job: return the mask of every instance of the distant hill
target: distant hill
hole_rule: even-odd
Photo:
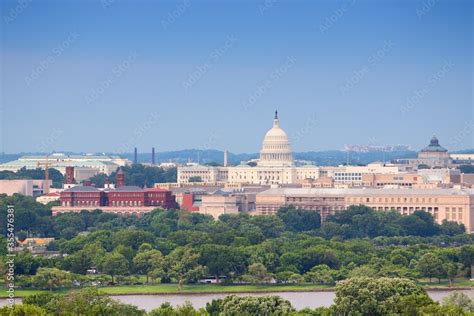
[[[377,161],[388,161],[399,158],[416,158],[416,152],[412,151],[386,152],[353,152],[335,151],[303,152],[297,152],[293,153],[294,159],[311,161],[318,165],[337,165],[349,163],[350,164],[366,164]],[[190,159],[194,162],[199,162],[203,164],[208,163],[214,163],[223,164],[223,152],[218,150],[204,150],[191,149],[187,150],[163,152],[156,152],[156,162],[165,162],[170,161],[180,163],[185,163]],[[247,160],[259,158],[259,153],[245,153],[239,154],[229,153],[228,156],[230,164],[234,165]],[[151,153],[138,153],[138,162],[151,162]],[[133,153],[130,153],[122,155],[133,161]]]
[[[364,165],[372,162],[381,161],[389,161],[396,159],[415,158],[417,153],[414,151],[383,151],[361,152],[351,152],[335,150],[323,151],[293,152],[293,159],[310,161],[322,166],[348,164],[355,165],[359,164]],[[176,151],[156,152],[156,162],[166,162],[170,161],[183,164],[190,160],[194,162],[199,162],[203,164],[210,163],[223,164],[223,151],[211,149],[207,150],[189,149]],[[259,153],[245,153],[235,154],[229,152],[228,156],[230,165],[240,164],[240,162],[258,158]],[[0,153],[0,163],[14,160],[24,155],[37,155],[41,153],[30,153],[4,154]],[[138,162],[151,162],[151,152],[138,152]],[[105,153],[109,155],[119,155],[127,158],[133,161],[133,153],[125,153],[121,154],[113,153]],[[466,149],[453,152],[454,153],[474,153],[474,149]],[[76,153],[68,152],[65,154],[84,154],[82,153]]]

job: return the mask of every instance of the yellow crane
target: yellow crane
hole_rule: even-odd
[[[50,163],[48,159],[49,159],[49,156],[46,157],[46,162],[37,162],[37,166],[39,167],[44,166],[45,172],[44,181],[45,179],[45,187],[43,187],[43,192],[46,194],[50,193],[49,192],[49,169]]]

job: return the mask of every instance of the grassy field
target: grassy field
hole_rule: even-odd
[[[255,292],[284,292],[325,291],[334,289],[327,286],[310,284],[266,285],[227,285],[201,284],[185,285],[180,292],[176,284],[157,284],[155,285],[143,285],[117,286],[99,287],[100,291],[106,294],[112,295],[155,294],[171,294],[186,293],[190,294],[209,293],[233,293],[246,292],[250,293]],[[428,280],[421,280],[420,284],[426,288],[436,288],[441,287],[446,288],[450,286],[446,281],[442,281],[439,285],[436,281],[433,283],[429,283]],[[48,292],[45,290],[20,289],[15,292],[15,297],[21,297],[44,292]],[[466,279],[459,279],[454,283],[454,287],[474,287],[474,282]],[[0,298],[5,298],[8,294],[4,291],[0,291]],[[56,293],[66,292],[68,290],[53,291]]]
[[[157,284],[159,285],[135,286],[114,286],[100,288],[105,293],[114,295],[127,294],[162,294],[185,293],[225,293],[248,292],[269,292],[292,291],[308,291],[327,290],[332,288],[330,287],[321,285],[307,284],[303,284],[297,285],[293,284],[289,285],[229,285],[227,286],[223,285],[205,284],[185,285],[180,292],[176,284]]]

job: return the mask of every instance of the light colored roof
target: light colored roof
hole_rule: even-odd
[[[474,189],[469,189],[465,188],[461,189],[446,188],[419,189],[413,188],[272,188],[258,194],[263,195],[274,195],[297,196],[315,196],[336,195],[340,196],[347,195],[359,195],[363,196],[368,195],[392,195],[396,196],[417,195],[474,195]]]
[[[95,188],[97,187],[87,186],[75,186],[73,187],[72,187],[63,191],[64,192],[99,192],[99,189]]]

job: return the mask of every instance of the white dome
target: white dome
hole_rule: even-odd
[[[265,136],[265,140],[263,141],[269,140],[267,141],[272,141],[275,139],[280,139],[285,138],[287,141],[288,139],[286,132],[278,126],[273,126],[266,134]]]
[[[260,153],[260,157],[259,166],[274,167],[292,166],[293,164],[292,154],[287,134],[279,125],[279,120],[276,111],[275,116],[273,123],[273,127],[266,133],[263,143],[262,149]]]

